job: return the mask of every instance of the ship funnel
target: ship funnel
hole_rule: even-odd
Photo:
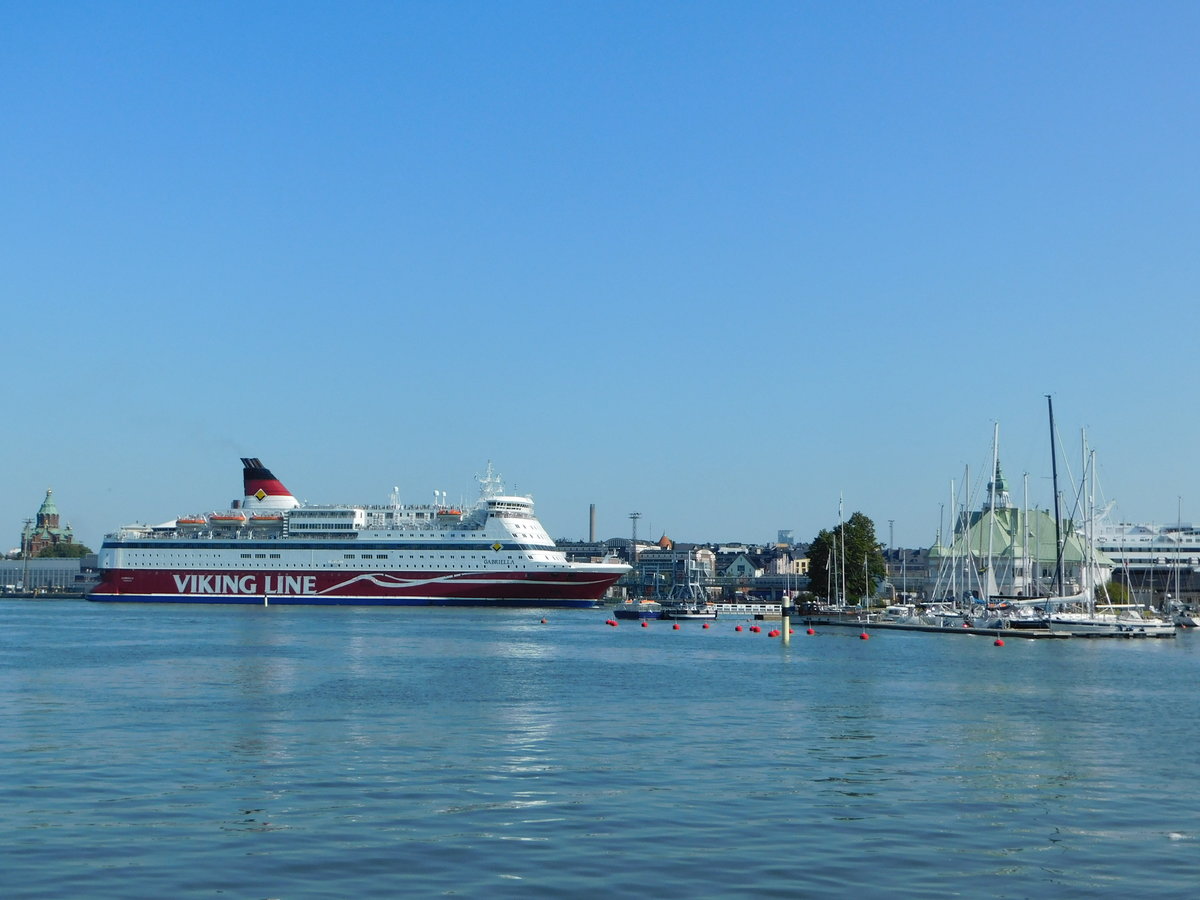
[[[252,508],[286,509],[297,508],[300,504],[287,488],[264,466],[258,458],[242,458],[244,490],[245,495],[242,506]]]

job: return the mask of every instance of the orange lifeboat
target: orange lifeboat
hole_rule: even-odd
[[[208,518],[209,522],[215,526],[242,526],[247,522],[247,518],[244,513],[236,512],[218,513],[211,514]]]

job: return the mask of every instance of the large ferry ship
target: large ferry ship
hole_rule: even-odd
[[[1103,523],[1096,528],[1095,541],[1097,547],[1115,561],[1114,577],[1123,582],[1137,602],[1163,608],[1169,607],[1171,601],[1182,602],[1194,607],[1200,599],[1200,527],[1190,523],[1180,522],[1173,524],[1160,524]]]
[[[99,554],[100,582],[88,595],[92,601],[115,601],[346,605],[445,605],[591,607],[630,567],[614,558],[590,562],[569,562],[536,518],[531,498],[506,494],[490,463],[480,482],[480,498],[471,508],[459,509],[443,501],[429,505],[401,505],[395,497],[389,506],[324,506],[301,504],[257,458],[242,458],[244,497],[225,510],[187,516],[158,526],[129,525],[105,537]]]

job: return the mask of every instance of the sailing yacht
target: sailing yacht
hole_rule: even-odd
[[[1087,450],[1085,438],[1084,445],[1085,470],[1082,484],[1086,485],[1087,511],[1084,528],[1083,541],[1087,554],[1083,568],[1082,593],[1075,597],[1055,597],[1047,626],[1052,632],[1067,633],[1073,636],[1102,637],[1174,637],[1176,633],[1175,621],[1160,618],[1134,604],[1120,604],[1106,603],[1096,607],[1096,595],[1099,591],[1107,596],[1105,580],[1096,578],[1095,503],[1095,452]],[[1050,410],[1052,454],[1055,446],[1052,404]]]

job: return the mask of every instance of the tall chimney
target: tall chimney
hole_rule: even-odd
[[[596,540],[596,508],[593,502],[589,507],[589,542],[593,544]]]

